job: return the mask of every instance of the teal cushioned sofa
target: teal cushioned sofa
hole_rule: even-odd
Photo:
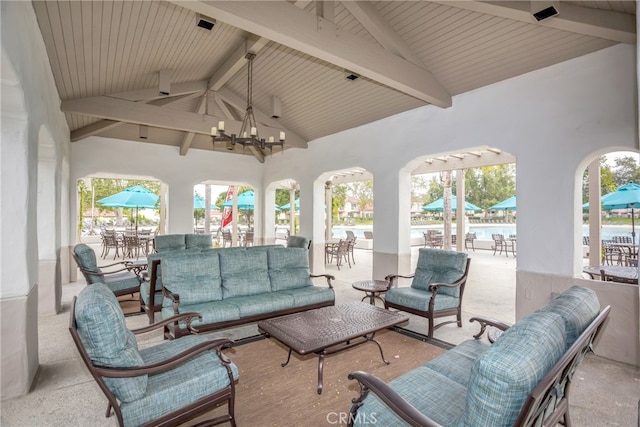
[[[360,383],[361,395],[352,402],[349,425],[422,426],[521,426],[570,424],[568,405],[570,383],[574,373],[586,353],[591,347],[610,311],[610,306],[600,311],[597,295],[590,289],[574,286],[555,298],[547,305],[511,326],[490,319],[471,318],[481,324],[481,330],[473,340],[465,341],[425,364],[402,375],[387,384],[369,374],[360,371],[349,374],[349,379],[355,379]],[[478,340],[488,326],[496,327],[504,331],[493,344]]]
[[[174,253],[161,259],[163,299],[162,306],[162,317],[166,318],[180,313],[198,312],[202,319],[192,321],[191,327],[200,332],[215,330],[277,316],[333,305],[335,298],[330,275],[312,276],[309,271],[308,248],[287,248],[280,246],[256,246],[247,248],[218,248],[188,253]],[[177,322],[165,327],[165,337],[172,339],[194,332],[185,324]],[[316,286],[311,280],[315,277],[325,277],[326,286]]]

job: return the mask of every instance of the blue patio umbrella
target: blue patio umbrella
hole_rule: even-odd
[[[288,203],[279,207],[282,210],[289,210],[291,205],[291,203]],[[300,202],[299,199],[296,199],[294,205],[296,210],[299,210],[300,206]]]
[[[136,230],[138,225],[138,208],[155,208],[159,197],[155,194],[143,186],[139,185],[129,187],[120,192],[97,201],[97,203],[107,207],[136,208]]]
[[[202,197],[196,194],[195,196],[194,194],[194,203],[193,208],[196,209],[204,209],[205,207],[205,199]],[[217,209],[219,208],[215,205],[211,204],[209,209]]]
[[[250,190],[240,194],[237,197],[237,203],[238,209],[249,210],[254,209],[254,192]],[[231,199],[221,204],[222,207],[233,207],[233,200]]]
[[[444,207],[444,201],[443,197],[442,197],[430,203],[423,206],[421,210],[430,211],[443,211]],[[469,202],[465,202],[465,211],[481,211],[483,209]],[[451,195],[451,206],[453,212],[457,209],[457,199],[455,195]]]
[[[489,206],[489,210],[504,210],[509,211],[516,210],[516,195],[514,195],[509,198],[502,201],[490,207]]]
[[[605,194],[601,198],[602,208],[606,210],[621,209],[631,209],[632,229],[632,241],[635,246],[635,208],[640,206],[640,185],[632,182],[621,186],[616,191]],[[589,204],[588,202],[583,205],[583,209],[589,209]]]

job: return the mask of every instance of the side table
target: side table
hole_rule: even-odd
[[[389,288],[389,283],[384,280],[365,280],[363,281],[358,281],[353,283],[352,286],[354,289],[359,290],[365,292],[365,296],[360,301],[364,301],[368,296],[370,305],[375,305],[375,300],[377,297],[380,301],[385,302],[380,295],[385,293]]]

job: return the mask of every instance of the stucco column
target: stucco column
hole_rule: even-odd
[[[318,179],[314,181],[298,180],[300,191],[299,235],[311,239],[310,258],[310,269],[313,274],[320,274],[324,273],[324,232],[325,225],[324,220],[324,183],[327,179]]]
[[[460,169],[456,171],[456,245],[455,250],[459,252],[463,251],[464,247],[465,231],[465,221],[466,217],[465,204],[466,201],[465,196],[465,181],[464,170]]]
[[[174,181],[168,183],[167,202],[167,234],[193,234],[193,183],[187,183]]]
[[[600,200],[601,192],[600,163],[600,159],[596,158],[588,167],[589,177],[589,234],[590,238],[589,253],[589,264],[594,266],[602,264],[602,252],[601,229],[601,204]]]
[[[325,184],[325,239],[328,240],[332,238],[332,197],[333,193],[332,188],[332,181],[326,181]]]
[[[409,171],[402,170],[398,171],[389,169],[374,172],[373,189],[375,205],[375,218],[373,228],[374,237],[373,244],[373,265],[372,278],[382,280],[387,274],[410,274],[411,261],[410,232],[411,184]]]

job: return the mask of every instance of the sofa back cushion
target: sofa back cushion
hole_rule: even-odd
[[[271,290],[276,291],[313,286],[310,275],[309,268],[309,256],[307,248],[292,247],[282,248],[273,247],[268,250],[268,260],[269,274],[271,285]]]
[[[465,412],[461,424],[465,426],[513,426],[527,396],[542,378],[553,366],[564,353],[566,337],[563,318],[557,314],[549,312],[535,312],[518,322],[510,328],[483,354],[473,364],[467,392],[467,400]]]
[[[155,236],[154,241],[154,247],[156,252],[160,252],[176,250],[182,250],[186,248],[185,235],[183,234],[171,234],[167,235],[161,235]]]
[[[174,250],[169,250],[158,253],[151,253],[147,255],[147,260],[149,275],[151,275],[151,270],[153,267],[153,261],[160,260],[161,262],[157,267],[156,272],[156,276],[157,280],[156,285],[156,290],[160,290],[162,285],[162,260],[166,258],[173,257],[180,257],[184,256],[188,254],[192,254],[199,253],[201,249],[195,248],[188,249]]]
[[[465,272],[467,259],[467,254],[463,252],[448,251],[444,250],[427,248],[421,248],[419,251],[419,256],[413,280],[411,286],[412,288],[429,291],[431,283],[446,283],[450,284],[455,282],[462,278]],[[450,288],[440,287],[439,293],[459,298],[460,294],[459,288]]]
[[[268,271],[268,259],[266,250],[221,250],[217,252],[220,257],[220,267],[222,280],[223,294],[223,298],[260,294],[270,292],[271,286]]]
[[[185,244],[187,249],[194,248],[205,249],[212,248],[212,239],[210,234],[186,234],[185,237]]]
[[[567,349],[575,342],[583,331],[597,316],[600,310],[599,302],[595,291],[587,288],[577,286],[573,286],[566,291],[552,299],[550,303],[544,307],[539,311],[547,311],[559,314],[563,319],[565,323],[565,330],[567,335],[566,346]]]
[[[143,366],[144,362],[138,350],[137,343],[133,333],[127,329],[123,312],[113,292],[105,284],[97,283],[84,288],[77,297],[75,308],[75,316],[78,333],[83,345],[93,364],[105,367],[136,367]],[[117,398],[124,402],[130,402],[140,398],[145,394],[148,380],[147,375],[129,378],[112,378],[104,377],[105,383]]]
[[[222,300],[222,294],[219,259],[217,253],[211,251],[194,253],[188,252],[181,256],[173,256],[162,258],[161,262],[162,268],[162,285],[170,291],[179,295],[181,305],[187,305]],[[170,300],[166,297],[162,305],[170,305]]]
[[[287,239],[287,247],[294,248],[303,248],[308,249],[310,241],[306,237],[294,235],[290,235]]]

